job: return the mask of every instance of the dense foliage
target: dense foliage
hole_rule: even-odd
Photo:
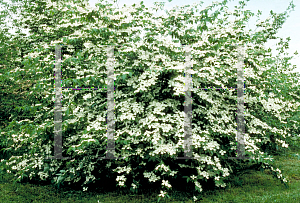
[[[20,22],[15,22],[15,26],[29,29],[31,35],[25,36],[18,32],[15,36],[1,35],[1,51],[7,53],[1,64],[1,83],[5,85],[1,92],[1,105],[19,98],[20,104],[13,104],[14,109],[6,107],[2,118],[9,119],[1,134],[1,143],[7,153],[11,153],[7,160],[1,160],[2,170],[15,171],[18,181],[35,178],[51,182],[59,186],[65,182],[72,183],[80,182],[85,191],[90,183],[102,181],[106,178],[117,181],[118,186],[131,187],[132,192],[147,185],[169,188],[182,178],[194,182],[196,190],[201,192],[207,182],[212,181],[218,187],[225,187],[230,175],[244,168],[248,163],[263,167],[272,167],[271,156],[263,152],[267,145],[272,150],[287,148],[299,134],[299,78],[299,74],[292,74],[288,60],[292,57],[282,57],[289,40],[279,42],[281,53],[274,58],[263,46],[267,39],[276,39],[275,34],[282,25],[287,16],[287,12],[280,14],[271,13],[270,18],[256,25],[265,28],[256,32],[244,31],[245,24],[254,13],[243,9],[246,3],[242,2],[232,13],[226,9],[226,0],[199,11],[192,8],[177,8],[168,12],[168,18],[154,17],[143,4],[124,7],[119,10],[112,9],[111,4],[98,3],[96,9],[89,8],[86,1],[41,1],[26,0],[20,2],[22,9]],[[106,73],[106,47],[101,45],[123,45],[114,47],[115,67],[115,141],[116,157],[124,157],[124,160],[97,160],[98,157],[104,157],[106,152],[106,89],[90,90],[63,90],[63,156],[71,156],[72,160],[48,160],[44,158],[53,155],[54,125],[54,52],[56,44],[72,45],[63,49],[62,87],[103,87],[107,86]],[[246,156],[253,156],[255,160],[232,160],[227,157],[235,157],[236,121],[236,90],[225,87],[236,87],[237,42],[245,47],[244,73],[246,88],[244,96],[245,102],[245,136]],[[184,52],[180,44],[191,45],[193,84],[193,156],[204,158],[191,160],[175,160],[183,155],[184,135]],[[287,183],[279,169],[272,168],[275,176]],[[237,17],[233,23],[226,20],[230,14]],[[201,89],[207,87],[223,87],[223,90]],[[209,16],[208,11],[218,6],[222,6]],[[142,29],[147,31],[145,38],[139,37]],[[20,119],[19,115],[29,116],[29,119]],[[166,36],[173,36],[173,41],[169,40]],[[5,51],[9,47],[13,53]],[[12,36],[11,42],[6,41]],[[288,10],[294,7],[292,3]]]

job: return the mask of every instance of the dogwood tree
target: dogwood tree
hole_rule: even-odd
[[[195,189],[201,192],[206,182],[211,181],[218,187],[225,187],[232,174],[243,168],[248,162],[272,169],[276,177],[286,183],[287,181],[278,170],[272,168],[271,157],[263,152],[263,146],[269,144],[273,138],[273,148],[287,148],[298,131],[292,128],[300,125],[295,115],[299,115],[299,75],[292,74],[288,62],[289,57],[283,57],[281,62],[271,56],[271,50],[265,50],[263,46],[267,39],[276,39],[275,34],[282,25],[293,4],[282,14],[271,13],[270,18],[257,24],[265,29],[256,32],[244,31],[244,23],[254,14],[248,10],[244,10],[244,1],[232,12],[228,11],[225,0],[198,11],[196,3],[192,8],[180,7],[167,12],[168,17],[155,17],[142,3],[117,10],[111,8],[111,4],[100,2],[95,9],[87,7],[87,1],[22,1],[22,20],[16,26],[29,29],[29,36],[23,39],[31,45],[26,50],[24,57],[17,56],[16,61],[21,60],[23,67],[17,65],[11,71],[13,80],[20,84],[17,73],[26,70],[26,76],[34,78],[35,82],[27,96],[31,98],[32,104],[27,103],[22,108],[33,113],[35,119],[19,120],[15,117],[6,129],[7,150],[15,148],[14,156],[7,161],[1,160],[2,167],[8,171],[15,171],[18,180],[37,178],[43,180],[49,180],[59,186],[64,182],[73,183],[81,182],[84,192],[90,184],[105,179],[103,173],[120,187],[129,187],[132,191],[151,183],[162,188],[161,197],[181,178],[194,183]],[[56,45],[69,45],[62,52],[62,87],[99,87],[92,90],[74,90],[64,91],[62,100],[63,112],[63,157],[71,157],[71,160],[50,160],[45,158],[53,155],[54,125],[54,105],[55,97],[53,72],[55,63],[55,49]],[[116,157],[124,157],[124,160],[100,160],[97,158],[105,156],[107,143],[106,126],[106,90],[101,88],[107,86],[107,47],[112,45],[116,62],[114,66],[115,80],[115,143]],[[228,159],[235,156],[236,146],[236,90],[237,70],[236,66],[238,58],[237,44],[244,46],[245,108],[245,155],[254,158],[249,160]],[[185,61],[184,54],[189,55],[181,48],[182,44],[190,46],[193,81],[193,124],[193,160],[176,160],[184,153],[184,109]],[[217,6],[222,7],[209,16],[208,11]],[[227,19],[229,15],[236,16],[236,20],[230,23]],[[139,35],[142,29],[147,32],[142,40]],[[18,131],[13,130],[12,126],[19,126]],[[167,36],[174,37],[170,41]],[[282,40],[280,45],[287,43]]]

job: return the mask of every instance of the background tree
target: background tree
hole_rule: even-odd
[[[22,111],[18,111],[17,109],[23,106],[26,102],[29,106],[29,99],[26,95],[26,91],[28,92],[29,88],[36,81],[29,80],[24,78],[25,74],[24,70],[22,70],[23,65],[18,59],[23,58],[24,53],[29,46],[26,42],[26,39],[24,38],[25,34],[18,32],[19,36],[17,37],[9,32],[8,31],[10,28],[6,25],[5,20],[12,19],[12,12],[16,11],[15,7],[10,13],[8,9],[8,3],[2,2],[7,8],[1,11],[1,15],[2,19],[0,43],[1,43],[1,56],[0,54],[1,61],[0,68],[1,66],[0,82],[1,86],[0,90],[1,98],[0,96],[1,104],[0,112],[1,117],[0,122],[1,122],[1,126],[5,126],[16,117],[19,119],[23,118],[30,117],[30,115]],[[22,71],[13,72],[17,66]],[[19,79],[23,79],[17,82],[15,79]]]

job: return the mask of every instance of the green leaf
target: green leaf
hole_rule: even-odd
[[[156,158],[152,156],[149,158],[149,161],[151,161],[155,162],[156,160]]]
[[[66,116],[68,116],[70,112],[68,107],[66,111]]]
[[[65,177],[61,174],[59,174],[59,176],[57,180],[57,182],[58,184],[62,182],[63,182],[64,178]]]
[[[50,168],[48,163],[45,163],[44,172],[50,171],[49,170]]]
[[[71,152],[69,151],[74,151],[75,153],[75,148],[71,147],[67,150],[67,153]]]

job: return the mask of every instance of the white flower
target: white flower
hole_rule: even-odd
[[[198,181],[193,182],[195,183],[195,186],[199,189],[196,189],[200,192],[203,190],[202,187]]]
[[[158,170],[159,168],[163,168],[163,170],[167,172],[167,171],[170,169],[163,164],[158,165],[155,169],[156,170]]]
[[[133,19],[133,17],[131,16],[127,16],[127,18],[123,19],[123,23],[130,23]]]
[[[133,188],[134,189],[138,187],[133,183],[131,185]]]
[[[160,195],[158,196],[163,197],[165,197],[163,196],[167,193],[166,192],[160,191]]]
[[[118,182],[123,180],[124,182],[126,180],[125,175],[121,175],[123,176],[117,176],[116,181],[118,181]]]
[[[222,156],[227,152],[222,150],[221,149],[220,153]]]
[[[197,176],[193,175],[189,177],[194,180],[195,178],[196,180]]]
[[[171,170],[170,175],[173,176],[179,172],[177,171],[172,171]]]
[[[160,179],[160,177],[155,175],[152,171],[150,172],[145,172],[143,173],[145,178],[149,178],[150,183],[151,182],[155,182]]]
[[[118,167],[112,171],[116,171],[117,170],[119,174],[125,172],[126,172],[128,175],[131,170],[131,167],[130,166],[127,166],[123,167]]]
[[[86,48],[90,48],[94,46],[91,42],[86,42],[83,44]]]
[[[214,156],[214,158],[215,162],[219,162],[220,161],[218,157]]]
[[[44,48],[46,49],[49,48],[48,44],[44,44],[43,47]]]
[[[168,180],[162,180],[162,185],[163,185],[170,188],[172,187],[168,182]]]
[[[284,147],[288,148],[289,145],[288,144],[284,144],[283,142],[282,147]]]
[[[209,179],[209,173],[208,173],[204,171],[199,174],[201,175],[207,179]]]
[[[219,146],[219,144],[215,141],[211,141],[213,142],[209,142],[203,147],[205,151],[206,150],[209,149],[209,150],[213,150]]]
[[[87,13],[89,12],[81,7],[77,7],[77,10],[81,12],[82,13]]]
[[[230,170],[227,168],[223,169],[224,174],[223,172],[223,177],[225,177],[230,175],[228,171]]]
[[[86,101],[87,98],[91,98],[91,94],[90,93],[88,94],[83,96],[83,97]]]

